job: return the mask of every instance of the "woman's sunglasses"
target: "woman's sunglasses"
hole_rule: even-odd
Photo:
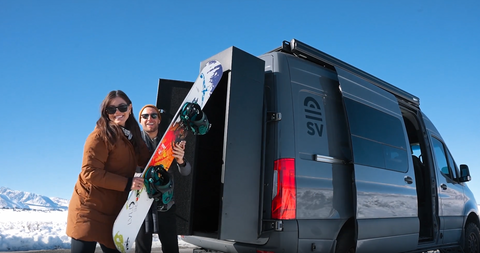
[[[153,113],[151,114],[141,114],[141,117],[144,119],[148,119],[149,117],[150,115],[152,119],[156,119],[158,116],[158,114],[157,113]]]
[[[120,104],[120,105],[116,107],[114,106],[110,106],[106,107],[106,112],[109,114],[115,114],[115,113],[117,109],[121,112],[122,112],[122,113],[127,111],[128,109],[128,105],[126,104]]]

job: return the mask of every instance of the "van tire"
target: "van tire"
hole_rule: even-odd
[[[465,230],[464,242],[463,244],[465,253],[479,253],[480,251],[480,230],[477,225],[478,224],[472,223],[468,223]]]
[[[338,237],[337,240],[336,248],[335,253],[355,253],[356,246],[354,238],[355,234],[354,229],[350,228],[347,228],[347,229],[341,232]]]
[[[466,226],[465,231],[464,240],[461,247],[454,248],[440,249],[439,252],[442,253],[479,253],[480,251],[480,230],[477,225],[478,224],[472,223],[468,223]]]

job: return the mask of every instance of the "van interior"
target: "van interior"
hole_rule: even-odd
[[[407,133],[412,154],[411,153],[415,172],[418,206],[418,215],[420,222],[420,231],[419,242],[431,241],[434,237],[434,215],[435,209],[432,202],[433,198],[429,182],[433,174],[428,168],[430,168],[427,163],[428,159],[422,154],[427,154],[423,134],[424,130],[420,128],[417,116],[413,111],[403,109],[402,113]]]

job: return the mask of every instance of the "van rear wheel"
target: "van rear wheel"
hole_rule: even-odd
[[[465,230],[464,245],[464,252],[467,253],[479,253],[480,251],[480,230],[476,224],[474,223],[468,223]]]

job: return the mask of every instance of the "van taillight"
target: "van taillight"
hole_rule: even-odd
[[[295,160],[292,158],[283,158],[275,161],[274,166],[274,182],[273,187],[274,191],[272,203],[272,218],[277,219],[296,219],[296,194],[295,171]]]

